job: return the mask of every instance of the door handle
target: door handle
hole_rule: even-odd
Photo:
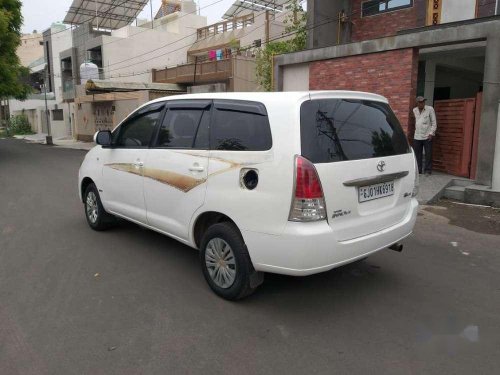
[[[144,165],[145,164],[141,161],[138,160],[132,164],[136,167],[143,167]]]
[[[204,171],[204,167],[197,164],[196,164],[191,167],[188,169],[192,172],[202,172]]]

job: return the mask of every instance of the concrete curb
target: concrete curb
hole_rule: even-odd
[[[53,139],[54,147],[61,148],[81,150],[88,151],[93,148],[96,144],[92,142],[86,142],[76,141],[72,139],[61,138],[57,139]],[[26,142],[33,143],[42,144],[46,145],[46,134],[35,134],[33,135],[15,135],[14,138],[26,141]]]

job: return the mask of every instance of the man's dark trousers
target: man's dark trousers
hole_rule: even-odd
[[[425,173],[432,173],[432,140],[417,140],[413,139],[413,147],[417,161],[419,173],[427,172]],[[424,167],[422,161],[423,155],[423,150],[425,150],[425,164]]]

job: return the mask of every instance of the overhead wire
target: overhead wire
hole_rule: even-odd
[[[140,56],[136,56],[123,60],[106,65],[109,70],[110,65],[111,66],[117,65],[135,59],[142,57],[145,55],[152,53],[170,46],[193,36],[196,36],[198,32],[197,31],[193,33],[169,43],[166,44],[153,50],[148,51]],[[166,54],[162,54],[150,59],[144,60],[141,62],[146,62],[151,60],[155,58],[164,56]],[[181,49],[186,48],[186,46],[183,46],[178,49],[167,52],[175,52]],[[265,13],[265,10],[254,16],[257,17]],[[270,0],[265,4],[269,5],[274,0]],[[295,0],[288,0],[284,5],[289,3]],[[113,69],[108,71],[115,71],[119,69]],[[189,43],[188,47],[192,45]],[[128,66],[133,66],[137,64],[135,64]],[[212,26],[209,25],[205,27]],[[118,68],[121,70],[122,68]]]
[[[324,17],[326,21],[306,26],[305,30],[308,31],[330,23],[339,21],[341,17],[335,16],[337,17]],[[139,62],[126,66],[128,67],[133,66],[153,60],[165,56],[184,48],[188,48],[193,44],[189,44],[181,47]],[[148,69],[144,71],[124,73],[117,75],[111,75],[107,78],[113,78],[128,77],[146,74],[152,71]],[[263,45],[297,34],[299,30],[281,34],[261,43]],[[343,16],[349,18],[362,11],[361,7],[360,9]],[[254,47],[253,43],[239,48],[241,50],[245,50]],[[246,35],[250,34],[265,26],[265,24],[254,28],[248,33]],[[109,73],[124,69],[126,67],[121,67],[119,68],[111,69],[106,73]],[[130,58],[122,61],[113,63],[115,65],[130,60]],[[170,43],[162,47],[163,48],[179,41]],[[294,0],[290,0],[282,5],[284,6]],[[156,49],[148,52],[154,52],[159,49]],[[377,3],[372,6],[378,5],[380,3]],[[305,0],[301,0],[300,4]],[[176,64],[171,67],[177,66]]]
[[[189,48],[192,44],[188,44],[180,47],[173,50],[170,50],[166,52],[153,57],[136,62],[127,66],[126,68],[147,62],[156,59],[160,57],[167,56],[173,53],[185,48]],[[266,26],[263,24],[255,27],[244,36],[247,36]],[[121,67],[119,68],[109,69],[107,72],[108,74],[115,71],[124,69],[126,67]],[[113,63],[108,65],[108,67],[120,63],[132,60],[132,58]],[[288,1],[282,5],[284,6],[296,0],[288,0]],[[174,43],[170,43],[158,49],[166,48]],[[257,17],[265,13],[265,10],[254,16]],[[149,51],[151,52],[155,52],[159,49]],[[282,38],[281,34],[278,39]],[[120,77],[124,77],[121,74]],[[123,73],[126,75],[128,73]],[[254,45],[247,45],[252,46]],[[139,73],[142,74],[144,73]]]
[[[185,45],[173,50],[169,50],[168,52],[150,58],[124,67],[109,69],[110,66],[116,65],[135,59],[139,58],[167,47],[193,36],[197,35],[197,31],[193,33],[154,49],[146,52],[139,56],[136,56],[129,58],[116,62],[109,64],[105,67],[99,69],[105,73],[107,68],[107,73],[108,73],[120,70],[146,62],[153,60],[160,57],[166,56],[174,52],[176,52],[185,48],[189,48],[192,44]],[[125,73],[114,76],[112,75],[107,78],[114,78],[127,77],[141,75],[151,72],[148,70],[145,71]],[[224,0],[218,0],[211,3],[199,9],[206,8]],[[107,43],[103,43],[101,46],[124,40],[120,39],[118,40],[113,40]],[[261,25],[252,30],[249,34],[265,26],[266,25]],[[295,0],[288,0],[287,2],[282,4],[283,7]],[[260,16],[267,11],[265,10],[256,15],[256,17]],[[150,29],[146,29],[134,35],[140,34],[145,31],[150,31]],[[270,0],[265,4],[269,5],[275,0]],[[187,15],[187,14],[177,18],[179,19]],[[301,4],[304,0],[300,0]]]

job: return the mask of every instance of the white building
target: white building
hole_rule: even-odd
[[[160,65],[156,66],[152,74],[153,82],[160,83],[173,83],[187,86],[189,92],[236,91],[261,91],[262,89],[256,79],[256,53],[268,42],[288,39],[292,36],[286,34],[286,25],[294,16],[293,12],[284,5],[289,1],[279,0],[271,2],[264,0],[256,0],[248,1],[236,0],[224,15],[224,20],[198,29],[196,33],[196,40],[189,48],[184,62],[176,64],[171,61],[164,62],[165,68]]]
[[[73,47],[65,51],[60,55],[63,65],[63,86],[68,93],[64,95],[66,100],[72,100],[76,95],[76,86],[80,85],[80,65],[85,62],[91,62],[97,65],[100,71],[99,78],[119,82],[132,82],[151,83],[151,70],[156,67],[185,62],[187,49],[196,41],[196,30],[201,27],[206,26],[206,17],[197,15],[195,1],[187,0],[182,0],[173,12],[151,22],[135,22],[139,25],[131,25],[134,18],[142,8],[138,7],[136,11],[124,16],[120,7],[114,9],[125,21],[121,22],[113,21],[114,17],[113,13],[104,14],[98,21],[88,22],[88,18],[81,15],[86,13],[86,9],[76,9],[72,6],[64,21],[79,26],[73,30]]]
[[[38,33],[33,33],[31,34],[23,34],[21,37],[21,44],[17,47],[16,53],[20,60],[22,66],[27,66],[36,60],[44,55],[43,46],[43,38],[42,34]]]
[[[121,90],[125,87],[143,87],[136,84],[148,84],[152,82],[151,71],[158,66],[175,65],[186,61],[187,51],[197,38],[196,30],[206,25],[206,17],[196,15],[196,2],[189,0],[178,1],[168,0],[162,3],[175,3],[170,12],[163,10],[161,17],[149,22],[140,22],[135,19],[147,2],[143,0],[121,7],[97,9],[97,17],[89,20],[90,4],[76,0],[66,15],[65,22],[77,26],[72,31],[72,46],[60,52],[62,97],[69,110],[72,121],[72,135],[78,139],[87,140],[99,124],[115,124],[121,120],[125,114],[124,110],[140,104],[142,99],[151,95],[131,95],[135,100],[133,105],[126,95],[90,96],[90,101],[82,81],[81,65],[88,62],[97,65],[99,74],[95,77],[105,82],[115,84],[106,86]],[[106,114],[102,120],[102,113]]]
[[[103,78],[118,81],[140,82],[151,83],[151,70],[159,66],[171,66],[186,62],[186,52],[197,39],[196,30],[207,25],[206,17],[197,15],[194,2],[183,2],[181,10],[167,15],[148,23],[144,23],[139,26],[128,26],[112,31],[110,36],[104,36],[99,40],[102,56],[102,64]]]
[[[62,91],[61,66],[59,58],[60,52],[71,47],[71,30],[61,23],[54,23],[51,27],[44,31],[41,38],[31,38],[30,41],[34,52],[41,52],[41,56],[32,53],[27,55],[25,48],[21,48],[25,61],[28,55],[35,58],[28,66],[31,72],[31,83],[35,91],[26,101],[10,100],[9,104],[11,115],[25,114],[28,118],[34,132],[47,134],[48,130],[45,111],[45,99],[44,90],[47,90],[47,100],[51,130],[51,135],[55,138],[65,137],[71,135],[71,126],[68,108],[63,104]],[[38,42],[38,46],[34,45],[33,39]]]

